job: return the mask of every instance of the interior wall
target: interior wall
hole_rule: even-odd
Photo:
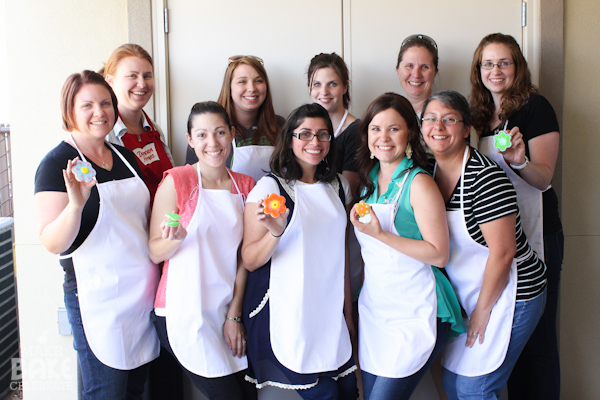
[[[600,211],[598,204],[600,189],[596,176],[600,166],[600,158],[597,151],[600,146],[600,137],[596,132],[600,115],[597,99],[600,92],[600,81],[595,78],[600,60],[600,26],[596,17],[600,14],[600,3],[594,0],[564,1],[564,102],[563,119],[562,218],[565,235],[565,257],[562,274],[561,293],[561,360],[563,392],[563,399],[597,399],[600,392],[600,382],[597,378],[600,367],[600,351],[597,344],[600,321],[597,317],[600,303],[600,270],[597,266],[600,259]]]
[[[47,252],[39,242],[34,207],[34,177],[38,164],[45,154],[67,136],[62,127],[59,99],[62,86],[69,74],[86,69],[98,70],[114,48],[128,40],[127,0],[80,1],[64,0],[43,1],[33,0],[6,1],[6,25],[8,41],[8,60],[10,79],[11,129],[14,194],[18,297],[24,397],[28,400],[76,399],[76,355],[72,345],[72,336],[59,336],[57,325],[57,309],[64,306],[62,285],[63,272],[56,257]]]

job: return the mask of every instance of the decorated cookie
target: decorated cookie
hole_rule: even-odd
[[[285,205],[285,198],[274,193],[272,193],[265,198],[263,202],[264,202],[264,212],[270,215],[275,218],[277,217],[287,209]]]
[[[164,215],[169,218],[169,221],[166,222],[166,225],[170,227],[176,227],[180,225],[179,219],[181,218],[178,214],[174,213],[169,213]]]
[[[504,152],[507,148],[511,147],[511,137],[505,131],[501,131],[494,135],[494,147],[502,152]]]
[[[73,165],[72,171],[75,175],[78,181],[84,181],[90,183],[96,176],[96,172],[91,165],[91,163],[78,160],[74,166]]]
[[[369,205],[364,202],[362,199],[359,203],[355,204],[355,210],[356,214],[362,217],[370,213],[370,209]]]

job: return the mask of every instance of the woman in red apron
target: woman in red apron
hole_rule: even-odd
[[[558,209],[558,198],[551,184],[559,152],[559,127],[556,115],[551,105],[532,84],[527,63],[515,39],[511,36],[499,33],[486,36],[479,44],[474,56],[471,73],[472,92],[470,97],[473,114],[473,125],[479,136],[479,150],[501,166],[515,187],[524,231],[532,248],[547,265],[548,297],[544,314],[522,353],[508,382],[508,390],[511,400],[558,400],[560,396],[560,367],[557,340],[557,316],[559,285],[564,245],[564,239]],[[512,146],[502,153],[494,147],[494,135],[502,129],[512,136]]]
[[[434,94],[425,102],[422,123],[423,137],[435,156],[434,178],[446,203],[446,213],[450,235],[450,257],[445,269],[468,317],[467,332],[446,342],[442,362],[444,369],[442,383],[449,399],[497,399],[518,357],[535,327],[544,308],[546,293],[545,266],[529,245],[521,226],[515,191],[509,179],[499,166],[467,144],[472,121],[467,99],[455,91],[443,91]]]
[[[156,262],[165,262],[156,298],[153,319],[162,347],[175,356],[194,384],[209,400],[256,400],[256,389],[244,379],[247,363],[245,355],[246,340],[241,318],[241,310],[247,274],[240,261],[238,254],[243,232],[243,214],[244,200],[254,185],[254,180],[249,176],[230,171],[226,165],[235,131],[224,108],[214,101],[194,104],[189,117],[187,139],[199,158],[198,163],[168,170],[159,187],[152,213],[149,244],[151,258]],[[164,214],[179,213],[178,225],[173,227],[166,224],[172,219]]]
[[[154,83],[152,58],[141,46],[133,44],[125,44],[116,49],[109,58],[101,72],[116,94],[118,101],[119,117],[113,129],[107,138],[110,142],[124,146],[131,150],[136,156],[144,180],[151,194],[151,203],[153,202],[157,187],[162,178],[163,172],[173,167],[174,163],[164,135],[155,122],[150,119],[143,109],[150,99],[153,93]]]
[[[102,76],[92,71],[84,71],[68,78],[63,87],[61,102],[64,128],[71,133],[70,137],[47,154],[38,167],[35,183],[35,198],[38,220],[40,240],[49,251],[60,256],[65,275],[65,303],[73,334],[74,347],[77,351],[83,382],[83,399],[141,399],[150,361],[158,356],[160,345],[149,317],[159,277],[158,267],[149,259],[147,220],[150,196],[147,187],[141,179],[135,156],[124,147],[107,143],[104,138],[112,128],[117,116],[116,97]],[[78,176],[72,169],[78,160],[90,163],[85,170],[78,165]],[[89,181],[83,180],[83,176],[89,176]],[[96,174],[92,180],[92,169]]]
[[[276,141],[277,135],[285,121],[282,117],[276,115],[273,107],[271,91],[263,60],[255,56],[247,55],[238,55],[229,58],[220,95],[218,101],[227,111],[236,132],[232,151],[227,161],[227,165],[232,171],[250,175],[257,181],[270,171],[269,162]],[[186,163],[191,164],[197,162],[197,158],[192,148],[188,147]]]
[[[352,202],[347,180],[335,172],[335,144],[332,125],[326,110],[318,104],[305,104],[292,112],[281,134],[271,162],[272,173],[260,180],[248,197],[245,213],[245,225],[242,259],[249,273],[243,309],[243,317],[248,336],[249,380],[261,388],[268,385],[297,391],[303,399],[327,399],[356,400],[357,392],[349,330],[353,330],[351,311],[349,271],[346,238],[347,215],[346,206]],[[286,211],[275,218],[266,214],[263,199],[273,193],[286,198]]]

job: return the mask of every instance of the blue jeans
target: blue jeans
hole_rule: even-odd
[[[446,369],[443,370],[442,385],[448,396],[448,400],[490,400],[499,399],[500,393],[506,384],[510,374],[520,354],[536,326],[545,308],[546,290],[540,296],[528,301],[516,302],[510,341],[505,359],[501,366],[495,371],[485,375],[473,377],[458,375]]]
[[[98,360],[89,346],[82,323],[77,291],[66,292],[64,298],[68,317],[73,333],[73,344],[78,356],[83,384],[82,400],[141,400],[145,382],[148,375],[149,363],[132,370],[120,370],[109,367]]]
[[[357,386],[356,373],[353,372],[345,376],[337,379],[337,381],[332,378],[326,377],[320,377],[317,385],[309,389],[297,390],[296,392],[301,396],[303,400],[356,400],[358,397],[358,390]]]
[[[445,344],[450,324],[444,323],[438,318],[437,321],[437,337],[435,346],[426,364],[418,371],[412,375],[404,378],[390,378],[378,376],[362,371],[362,376],[365,400],[408,400],[422,378]]]
[[[508,392],[510,400],[558,400],[560,396],[560,366],[557,339],[557,316],[560,276],[564,250],[564,232],[560,231],[554,234],[544,235],[544,248],[547,270],[547,280],[548,284],[546,308],[537,326],[522,352],[508,380]]]

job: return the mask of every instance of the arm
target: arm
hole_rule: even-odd
[[[35,204],[38,223],[38,232],[40,240],[47,250],[54,254],[58,254],[67,250],[72,244],[80,230],[82,211],[91,193],[91,188],[96,184],[95,180],[89,183],[78,181],[72,171],[73,164],[78,160],[77,156],[74,160],[69,160],[63,173],[63,177],[67,192],[38,192],[35,196]]]
[[[345,237],[345,258],[344,289],[344,314],[346,322],[352,342],[356,340],[357,336],[353,319],[352,295],[351,284],[351,277],[350,258],[348,242],[349,230],[353,226],[347,223]],[[347,215],[350,213],[352,207],[352,203],[346,207]]]
[[[528,143],[530,156],[531,158],[529,164],[520,171],[521,176],[527,183],[536,188],[543,191],[549,186],[552,180],[558,156],[559,146],[559,132],[554,131],[532,138]],[[525,162],[526,148],[523,138],[523,134],[519,131],[519,127],[514,127],[510,132],[512,144],[511,148],[507,149],[504,153],[504,158],[510,163],[517,165],[521,165]]]
[[[357,187],[359,184],[359,174],[356,172],[345,170],[340,173],[347,179],[350,185],[350,187],[351,193],[353,197],[352,201],[354,202],[356,200],[357,192],[356,194]]]
[[[480,228],[489,249],[489,256],[486,262],[482,286],[476,306],[470,317],[467,333],[466,347],[473,347],[478,334],[480,345],[484,341],[486,329],[492,309],[506,286],[513,259],[516,253],[516,235],[515,231],[516,221],[516,214],[511,214],[495,220],[481,224]]]
[[[246,203],[244,214],[244,236],[241,253],[244,266],[248,271],[253,271],[264,265],[271,257],[278,244],[287,224],[287,218],[289,214],[289,209],[275,218],[265,214],[263,201],[261,200],[257,203]]]
[[[150,224],[149,243],[150,257],[153,262],[157,264],[170,258],[175,252],[187,235],[187,231],[180,225],[176,227],[169,227],[165,225],[169,218],[164,215],[171,212],[178,213],[177,202],[177,198],[173,178],[169,173],[165,178],[158,188],[156,194],[151,216]]]
[[[370,235],[402,253],[416,260],[429,264],[443,267],[447,263],[449,255],[449,236],[445,213],[445,206],[440,192],[433,179],[425,174],[419,174],[412,180],[410,201],[414,211],[416,221],[422,236],[424,240],[418,240],[402,237],[383,230],[376,215],[371,212],[371,221],[367,223],[361,223],[358,219],[356,213],[352,212],[350,216],[351,223],[361,232]]]
[[[245,333],[243,324],[228,318],[236,318],[242,316],[242,308],[244,296],[248,273],[243,265],[240,251],[238,251],[238,258],[237,271],[233,291],[233,297],[229,307],[224,325],[224,334],[226,342],[233,355],[242,358],[245,354],[246,345],[245,340]]]

